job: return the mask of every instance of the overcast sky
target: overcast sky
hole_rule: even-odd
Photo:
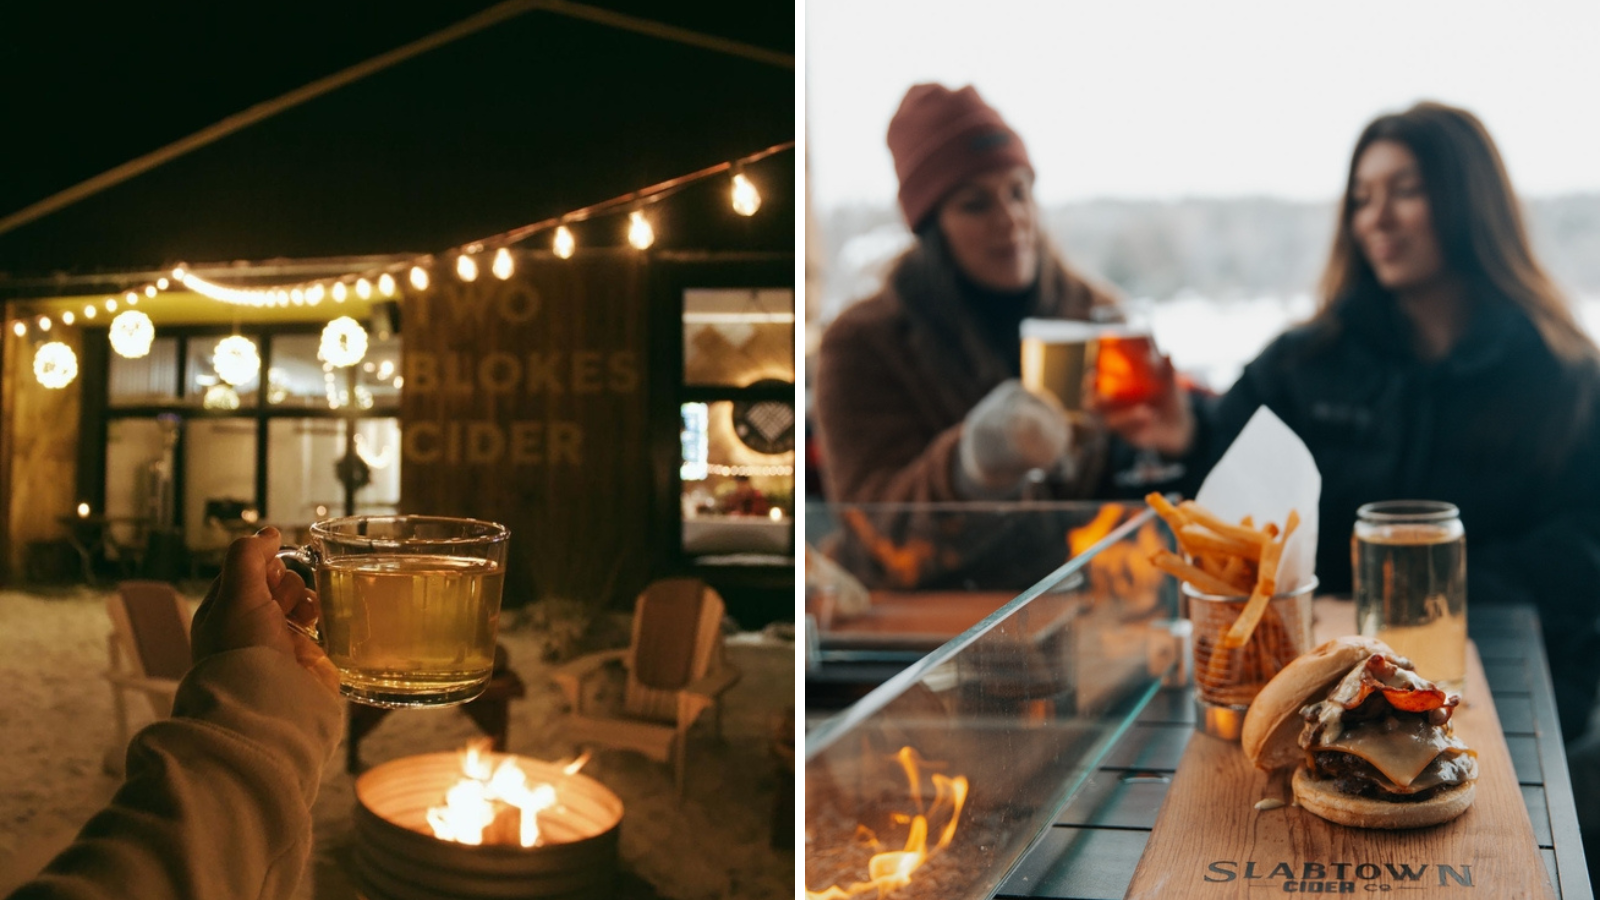
[[[1354,140],[1371,117],[1429,97],[1475,111],[1496,139],[1518,191],[1527,197],[1600,188],[1600,1],[1420,2],[1256,0],[806,0],[804,70],[810,183],[817,206],[892,202],[897,184],[883,134],[907,86],[931,79],[954,87],[972,82],[1024,137],[1038,173],[1037,192],[1045,204],[1097,197],[1165,198],[1251,194],[1324,201],[1338,194]]]

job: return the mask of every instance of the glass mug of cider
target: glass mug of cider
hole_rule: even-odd
[[[428,516],[357,516],[317,522],[310,527],[311,541],[304,547],[281,551],[278,555],[313,569],[322,614],[315,632],[290,623],[318,642],[339,672],[341,693],[353,700],[379,707],[437,707],[463,703],[480,695],[492,673],[509,533],[503,525],[486,521]]]
[[[1352,541],[1354,602],[1357,626],[1360,635],[1377,637],[1414,662],[1418,673],[1449,691],[1460,693],[1465,683],[1467,629],[1466,606],[1466,549],[1464,529],[1454,504],[1435,501],[1389,501],[1365,504],[1358,511]]]

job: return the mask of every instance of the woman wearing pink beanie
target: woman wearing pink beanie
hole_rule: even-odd
[[[1059,497],[1111,495],[1110,472],[1135,456],[1132,448],[1098,434],[1079,434],[1076,454],[1072,430],[1058,406],[1021,388],[1019,324],[1026,317],[1088,320],[1097,307],[1114,314],[1114,297],[1070,270],[1041,229],[1033,194],[1034,168],[1022,140],[971,85],[954,91],[934,83],[912,86],[889,125],[887,138],[899,181],[898,203],[917,241],[893,266],[881,293],[844,311],[823,336],[815,378],[814,408],[823,448],[827,494],[838,503],[1020,499],[1032,473],[1045,472],[1049,493]],[[1146,482],[1133,487],[1134,494],[1164,486]],[[1082,465],[1064,464],[1071,453]]]

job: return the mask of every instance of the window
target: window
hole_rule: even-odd
[[[680,409],[682,457],[680,466],[683,551],[692,556],[747,553],[791,555],[793,551],[793,503],[796,419],[793,402],[794,364],[794,292],[789,289],[692,289],[684,291],[684,402]]]

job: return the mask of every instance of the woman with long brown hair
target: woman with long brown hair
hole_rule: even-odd
[[[1349,536],[1360,504],[1416,497],[1447,501],[1459,507],[1469,543],[1468,592],[1471,603],[1523,602],[1539,608],[1564,734],[1574,739],[1586,730],[1600,667],[1600,355],[1531,251],[1512,186],[1492,140],[1476,116],[1458,108],[1426,102],[1376,119],[1363,130],[1352,155],[1333,248],[1322,284],[1322,307],[1311,321],[1280,336],[1258,357],[1208,416],[1209,433],[1195,442],[1190,425],[1147,414],[1136,425],[1181,446],[1196,443],[1208,458],[1219,456],[1257,408],[1265,404],[1298,434],[1311,451],[1323,476],[1317,570],[1323,589],[1342,593],[1352,586]],[[1132,429],[1113,417],[1112,428]]]

